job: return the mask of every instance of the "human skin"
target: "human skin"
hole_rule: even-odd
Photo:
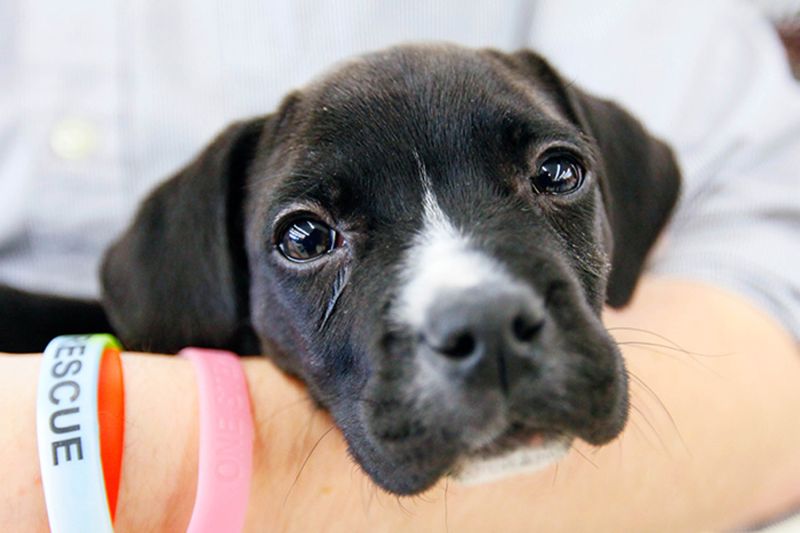
[[[251,531],[677,531],[719,530],[747,524],[800,506],[800,425],[796,422],[800,404],[800,355],[796,343],[775,321],[742,297],[708,285],[676,279],[645,277],[630,307],[605,313],[604,321],[620,344],[630,374],[632,407],[628,426],[619,439],[599,450],[578,442],[565,460],[540,472],[468,488],[446,480],[417,498],[397,498],[379,491],[347,456],[345,442],[329,417],[309,400],[302,385],[279,372],[266,358],[243,358],[252,398],[256,430],[254,472],[246,530]],[[163,356],[124,355],[126,397],[125,443],[116,531],[183,531],[190,517],[196,483],[198,432],[197,396],[192,366],[187,361]],[[0,356],[0,449],[0,531],[47,531],[47,521],[36,456],[35,423],[35,390],[40,356]],[[670,341],[693,353],[686,354]]]

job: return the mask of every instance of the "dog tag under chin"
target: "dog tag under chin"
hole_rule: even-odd
[[[572,439],[565,437],[551,440],[541,445],[519,448],[500,455],[486,458],[471,458],[464,460],[449,476],[461,485],[470,486],[486,483],[517,475],[528,474],[541,470],[565,457],[570,450]]]

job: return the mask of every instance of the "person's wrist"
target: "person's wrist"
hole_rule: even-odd
[[[319,431],[319,425],[330,428],[329,415],[315,404],[304,385],[279,369],[265,356],[243,357],[242,362],[250,391],[255,433],[253,467],[250,500],[245,531],[263,530],[265,517],[271,517],[272,521],[292,513],[292,506],[287,504],[287,498],[291,496],[293,502],[302,501],[301,486],[292,487],[306,457],[305,449],[300,446],[305,437]]]
[[[184,531],[189,522],[196,489],[199,439],[198,400],[194,372],[190,363],[175,357],[125,353],[123,357],[126,386],[126,410],[124,455],[117,515],[117,529],[121,531]]]
[[[126,386],[126,435],[117,520],[119,530],[185,530],[192,514],[198,474],[199,434],[199,403],[195,375],[190,362],[176,357],[125,353],[123,357]],[[266,516],[280,514],[287,488],[299,470],[303,459],[296,449],[298,438],[308,429],[309,419],[317,409],[302,384],[286,375],[265,357],[244,357],[242,362],[250,393],[254,420],[253,478],[251,484],[246,530],[258,529]]]

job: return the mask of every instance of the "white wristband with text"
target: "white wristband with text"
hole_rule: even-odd
[[[37,434],[40,468],[50,528],[53,533],[89,532],[98,533],[114,532],[107,501],[101,457],[97,399],[100,364],[106,348],[120,348],[114,338],[109,335],[58,336],[48,344],[43,356],[37,393]]]

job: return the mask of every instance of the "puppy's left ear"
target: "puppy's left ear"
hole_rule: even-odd
[[[564,80],[540,55],[524,50],[510,55],[489,51],[488,53],[528,79],[554,97],[567,115],[582,131],[596,141],[602,166],[600,179],[606,212],[610,222],[613,242],[612,263],[606,294],[606,302],[613,307],[621,307],[630,300],[649,251],[667,222],[679,195],[680,185],[680,172],[672,151],[666,144],[650,135],[634,117],[613,102],[592,96]]]
[[[567,86],[566,90],[573,104],[578,119],[594,138],[599,146],[604,175],[600,176],[603,197],[613,236],[612,266],[608,282],[606,297],[607,303],[614,307],[624,306],[631,298],[649,251],[666,224],[678,199],[680,187],[680,172],[672,151],[666,144],[650,135],[637,120],[615,103],[589,95],[573,86]]]
[[[249,168],[261,143],[268,139],[272,117],[264,117],[231,125],[188,165],[150,194],[141,206],[132,224],[107,252],[102,266],[103,304],[114,328],[128,349],[174,353],[187,345],[230,349],[242,353],[257,353],[258,347],[249,324],[249,271],[245,254],[243,232],[243,207]]]

